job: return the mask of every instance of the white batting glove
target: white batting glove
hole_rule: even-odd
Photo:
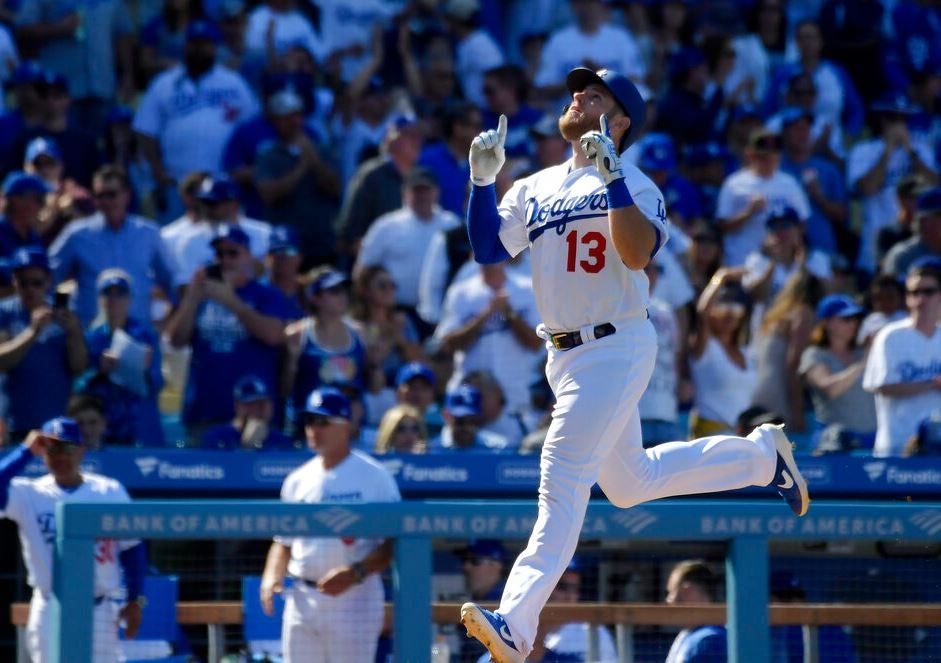
[[[610,135],[606,114],[600,117],[601,131],[593,131],[585,133],[580,140],[581,147],[586,156],[595,163],[597,169],[607,185],[619,179],[624,179],[624,174],[622,168],[618,151]]]
[[[505,151],[504,146],[507,130],[507,117],[501,114],[497,129],[493,129],[482,132],[472,141],[469,154],[469,160],[471,175],[471,181],[478,186],[486,186],[494,183],[497,175],[505,162]]]

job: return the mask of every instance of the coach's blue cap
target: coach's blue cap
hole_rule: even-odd
[[[22,63],[16,67],[12,74],[9,83],[14,86],[32,84],[41,80],[45,72],[42,66],[37,62],[33,60],[22,61]]]
[[[796,210],[789,206],[772,208],[765,221],[766,228],[773,230],[800,225],[801,221]]]
[[[310,285],[308,289],[309,294],[313,295],[321,292],[349,282],[347,275],[342,272],[335,270],[329,270],[319,275]]]
[[[230,179],[224,176],[205,178],[201,184],[196,196],[198,200],[208,203],[215,203],[234,200],[238,199],[238,189],[236,184]]]
[[[98,278],[96,284],[98,294],[104,293],[111,288],[117,288],[126,293],[130,293],[132,279],[128,273],[124,270],[119,268],[110,268],[102,271]]]
[[[487,559],[501,562],[507,560],[507,552],[501,541],[493,539],[471,539],[466,546],[455,551],[455,555],[464,561],[472,563],[481,559]]]
[[[797,106],[789,106],[781,110],[779,117],[783,126],[787,126],[802,119],[805,119],[813,123],[814,115],[811,110]]]
[[[18,248],[11,256],[9,266],[14,272],[22,269],[33,268],[39,268],[48,271],[51,269],[46,251],[41,246],[27,246]]]
[[[55,142],[51,139],[41,136],[35,138],[28,143],[25,152],[25,163],[33,163],[39,156],[46,156],[58,161],[62,160],[61,152]]]
[[[44,437],[52,438],[57,441],[81,446],[82,442],[79,426],[74,419],[66,417],[57,417],[44,423],[41,430]]]
[[[269,392],[265,384],[261,379],[254,375],[246,375],[237,381],[233,390],[233,397],[236,402],[241,403],[251,402],[270,398]]]
[[[665,134],[650,134],[644,139],[638,164],[643,171],[674,171],[677,166],[676,152],[672,138]]]
[[[864,314],[865,310],[857,304],[851,297],[841,294],[832,294],[821,299],[816,308],[816,314],[817,318],[822,320],[835,317],[846,318],[859,316]]]
[[[446,394],[444,409],[457,418],[477,415],[481,414],[482,409],[481,402],[481,393],[477,388],[467,384],[463,384]]]
[[[240,226],[232,224],[223,224],[220,225],[210,243],[213,246],[222,241],[228,241],[248,249],[250,246],[250,240],[248,235]]]
[[[397,373],[395,383],[397,387],[416,378],[421,378],[425,380],[432,386],[436,383],[434,374],[430,368],[421,362],[411,362],[402,366]]]
[[[906,115],[911,115],[919,113],[919,107],[911,102],[904,92],[894,92],[890,91],[877,98],[871,105],[871,110],[877,112],[890,113],[894,113]]]
[[[190,22],[186,30],[185,37],[187,41],[192,40],[207,40],[218,43],[222,38],[221,34],[216,26],[211,22],[199,19]]]
[[[935,186],[921,193],[917,199],[916,206],[916,212],[918,215],[935,213],[941,211],[941,186]]]
[[[315,390],[309,395],[303,413],[321,415],[351,420],[351,407],[349,399],[338,389],[331,387],[322,387]]]
[[[35,194],[44,195],[49,192],[49,187],[43,179],[37,176],[26,173],[22,171],[14,171],[9,173],[3,181],[2,188],[2,195],[6,197],[10,197],[29,194]]]
[[[601,69],[596,72],[584,67],[577,67],[568,73],[566,79],[566,85],[570,95],[583,90],[590,84],[599,84],[608,90],[631,120],[631,124],[628,130],[622,138],[618,150],[623,151],[636,140],[643,128],[646,121],[646,105],[638,89],[630,79],[623,75],[607,69]]]
[[[268,253],[282,255],[300,255],[300,246],[298,236],[295,230],[289,226],[281,225],[272,228],[269,243]]]

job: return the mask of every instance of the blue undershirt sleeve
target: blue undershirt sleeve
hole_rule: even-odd
[[[33,457],[26,444],[20,444],[0,460],[0,510],[4,509],[7,504],[9,496],[9,487],[13,478],[23,471]]]
[[[147,559],[145,547],[142,543],[119,553],[119,561],[122,568],[127,590],[127,599],[130,603],[141,595],[143,588],[143,581],[147,565]]]
[[[511,258],[499,237],[501,219],[497,209],[495,184],[484,186],[472,185],[468,206],[467,217],[467,230],[475,261],[481,264],[488,264],[502,262]]]

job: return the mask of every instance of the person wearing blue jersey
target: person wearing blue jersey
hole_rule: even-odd
[[[667,656],[666,663],[725,663],[727,656],[727,635],[725,627],[720,625],[703,625],[684,629],[676,637]],[[666,603],[672,605],[713,603],[715,599],[714,595],[719,582],[717,575],[704,560],[685,560],[678,563],[668,577]]]
[[[298,235],[290,226],[273,226],[270,237],[268,251],[265,261],[265,282],[277,288],[286,298],[288,307],[288,319],[293,321],[303,318],[305,314],[301,304],[302,294],[299,279],[303,256],[300,250]]]
[[[261,283],[255,278],[249,236],[239,226],[225,225],[220,227],[212,241],[217,264],[196,272],[168,326],[171,342],[175,347],[192,346],[192,358],[184,395],[182,418],[192,440],[198,441],[205,427],[229,421],[235,415],[230,390],[239,377],[248,373],[256,375],[275,393],[280,349],[284,341],[284,324],[287,308],[283,295],[273,287]]]
[[[231,450],[266,451],[294,450],[295,446],[293,440],[272,425],[274,410],[274,402],[268,388],[262,380],[252,375],[245,375],[234,385],[233,394],[235,416],[231,422],[208,428],[202,436],[201,442],[202,448]]]

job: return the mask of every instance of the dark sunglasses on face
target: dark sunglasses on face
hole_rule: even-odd
[[[34,278],[32,279],[17,279],[16,281],[21,288],[30,288],[43,289],[47,287],[47,280],[42,278]]]
[[[122,191],[117,189],[110,189],[99,191],[94,194],[95,198],[101,200],[113,200],[117,198],[121,195]]]
[[[219,249],[215,251],[216,258],[237,258],[240,254],[239,250],[235,249]]]
[[[906,289],[906,294],[913,297],[928,297],[932,296],[941,292],[941,288],[934,287],[924,287],[920,288],[916,288]]]
[[[403,423],[398,425],[395,429],[395,433],[411,433],[416,434],[420,433],[420,428],[418,424],[414,423]]]
[[[118,298],[125,297],[129,296],[129,292],[122,288],[117,287],[109,288],[102,293],[106,298]]]
[[[334,422],[334,419],[325,415],[316,414],[314,415],[307,415],[304,420],[305,426],[314,427],[324,427]]]
[[[396,284],[391,280],[382,280],[375,283],[375,287],[381,290],[392,290],[396,288]]]

